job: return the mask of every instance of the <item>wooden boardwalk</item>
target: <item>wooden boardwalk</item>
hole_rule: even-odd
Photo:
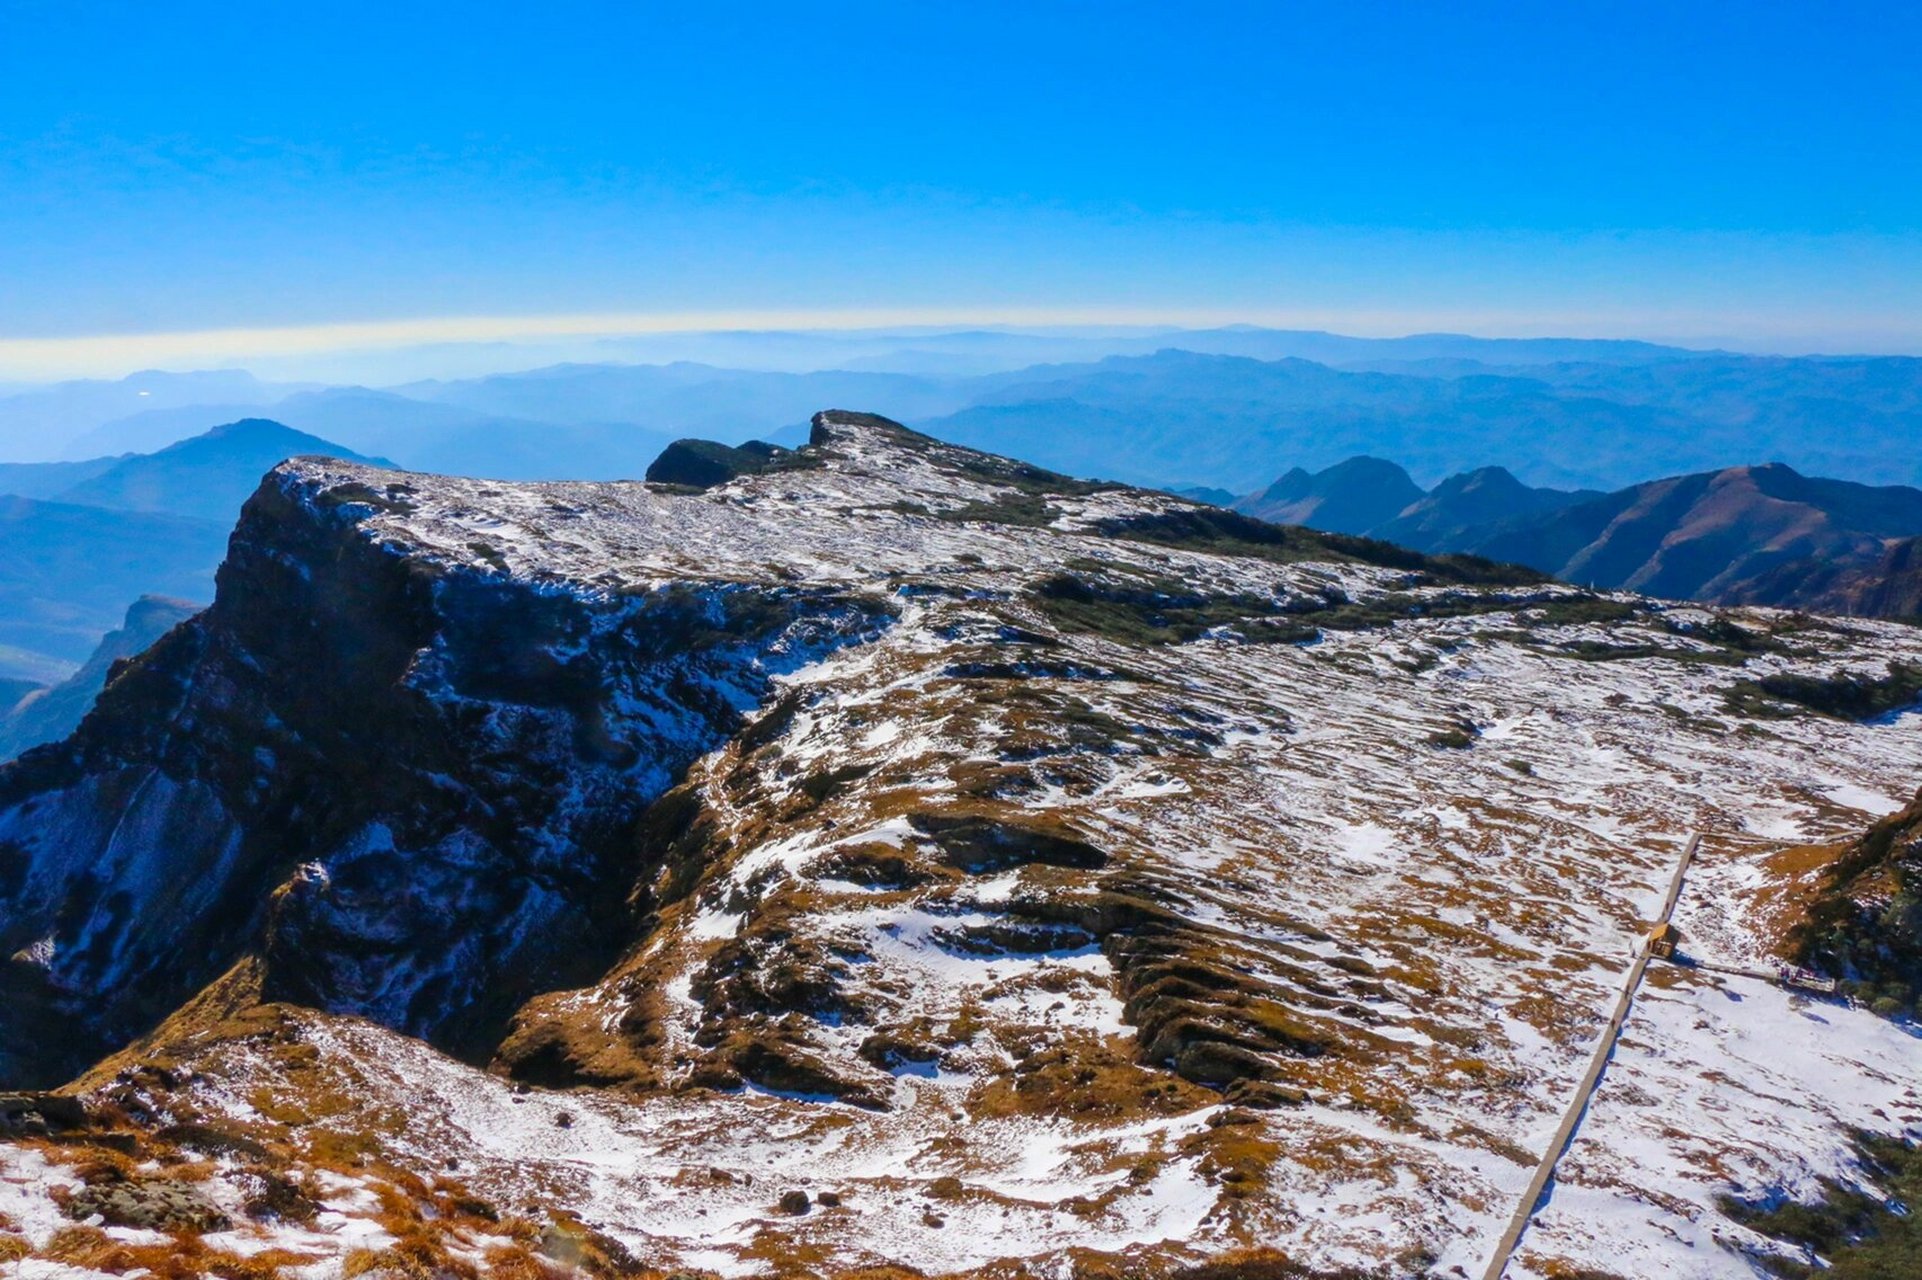
[[[1609,1061],[1650,958],[1645,944],[1638,941],[1635,959],[1625,975],[1618,998],[1581,1079],[1509,1223],[1497,1242],[1482,1280],[1501,1280],[1517,1245],[1542,1202],[1559,1160],[1572,1139]],[[1657,924],[1668,923],[1679,899],[1685,876],[1700,843],[1699,833],[1690,836],[1672,876]]]

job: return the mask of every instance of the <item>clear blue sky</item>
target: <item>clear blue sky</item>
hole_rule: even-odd
[[[1729,336],[1761,345],[1922,347],[1922,6],[1903,4],[1089,4],[661,5],[639,4],[105,4],[0,0],[0,338],[555,312],[988,308],[1318,316],[1334,328],[1633,331],[1650,336]]]

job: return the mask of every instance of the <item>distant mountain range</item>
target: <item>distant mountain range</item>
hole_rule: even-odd
[[[331,441],[264,419],[251,418],[232,422],[146,455],[131,455],[59,494],[60,501],[135,511],[162,512],[231,524],[242,503],[257,488],[260,476],[291,456],[318,454],[392,465],[384,459],[368,458]]]
[[[671,440],[693,436],[737,444],[754,437],[794,446],[808,411],[820,403],[872,403],[945,440],[1019,453],[1072,474],[1245,493],[1272,477],[1276,457],[1316,470],[1356,455],[1394,458],[1424,483],[1498,463],[1529,486],[1605,489],[1747,461],[1780,460],[1803,472],[1874,484],[1922,484],[1922,360],[1906,357],[1771,357],[1629,342],[1422,335],[1392,339],[1234,327],[1066,333],[990,331],[697,335],[613,341],[584,348],[613,357],[667,357],[663,363],[570,363],[470,378],[400,382],[384,388],[264,382],[242,371],[139,375],[117,382],[70,383],[0,397],[0,457],[74,460],[156,450],[222,422],[259,415],[413,469],[504,478],[636,478]],[[537,352],[502,350],[501,361]]]
[[[1807,477],[1783,464],[1735,467],[1650,481],[1607,493],[1531,488],[1498,466],[1457,475],[1424,492],[1397,464],[1356,457],[1314,474],[1294,468],[1266,489],[1232,503],[1248,515],[1335,532],[1362,534],[1430,553],[1467,552],[1537,568],[1570,582],[1723,604],[1762,604],[1838,613],[1901,617],[1922,616],[1922,490]]]
[[[79,380],[21,391],[0,398],[0,458],[36,461],[80,458],[128,451],[122,448],[74,447],[87,433],[105,423],[137,414],[185,409],[194,425],[159,442],[163,444],[203,431],[221,421],[249,415],[249,411],[302,389],[296,385],[264,383],[243,369],[177,373],[147,370],[118,380]],[[211,417],[215,406],[239,406],[241,411]]]
[[[210,596],[214,571],[223,556],[229,526],[202,520],[0,495],[0,543],[7,553],[0,557],[0,644],[73,664],[86,659],[106,632],[118,624],[129,602],[143,594],[163,594],[205,601]]]
[[[1904,357],[1763,357],[1635,343],[1426,335],[1388,340],[1234,327],[1214,330],[1052,334],[1001,331],[736,336],[686,348],[719,358],[837,361],[861,367],[752,370],[692,362],[580,364],[376,388],[265,381],[238,369],[61,384],[0,395],[0,452],[50,460],[0,463],[7,556],[0,566],[0,677],[46,684],[68,675],[142,593],[205,599],[239,503],[268,466],[299,452],[379,459],[417,470],[518,479],[638,479],[676,438],[796,445],[807,413],[819,403],[872,403],[941,438],[1077,474],[1185,490],[1280,522],[1371,534],[1423,550],[1478,550],[1579,580],[1699,598],[1802,602],[1811,608],[1902,615],[1919,611],[1917,524],[1869,519],[1865,486],[1922,485],[1922,360]],[[1720,472],[1730,461],[1761,459],[1783,465]],[[1277,458],[1296,467],[1271,483]]]
[[[1153,485],[1210,486],[1245,493],[1271,476],[1276,457],[1317,469],[1356,455],[1394,458],[1418,476],[1437,478],[1500,463],[1530,485],[1602,489],[1753,459],[1776,459],[1808,471],[1872,484],[1922,482],[1922,359],[1790,360],[1716,355],[1644,365],[1576,364],[1499,367],[1454,361],[1442,373],[1339,369],[1302,360],[1264,361],[1172,351],[1007,376],[948,417],[915,423],[938,437],[985,449],[1021,452],[1054,469]]]
[[[1291,469],[1266,489],[1237,508],[1273,523],[1302,525],[1332,531],[1361,532],[1393,520],[1403,509],[1424,498],[1424,492],[1398,465],[1373,458],[1355,457],[1314,475],[1299,467]]]
[[[153,453],[74,463],[14,464],[0,473],[0,676],[44,685],[92,655],[104,635],[120,624],[129,603],[146,594],[206,601],[240,506],[266,471],[289,457],[315,453],[367,461],[350,449],[274,422],[252,419],[230,423]]]
[[[106,682],[115,663],[142,653],[169,630],[200,610],[198,604],[156,596],[142,596],[128,609],[122,626],[106,635],[85,663],[67,679],[49,688],[31,687],[16,690],[11,700],[0,689],[0,763],[34,746],[63,739],[77,728]]]
[[[111,469],[129,455],[107,456],[72,462],[0,463],[0,493],[32,498],[52,498]]]

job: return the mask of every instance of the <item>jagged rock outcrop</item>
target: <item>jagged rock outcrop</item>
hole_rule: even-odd
[[[678,485],[705,490],[739,477],[762,472],[792,451],[760,441],[749,441],[739,446],[729,446],[708,440],[682,439],[671,443],[648,467],[645,477],[649,482]]]

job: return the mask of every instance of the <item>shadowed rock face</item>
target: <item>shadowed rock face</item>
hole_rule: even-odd
[[[750,441],[736,448],[705,440],[685,439],[675,441],[664,450],[646,470],[648,482],[677,485],[706,490],[743,475],[758,474],[778,458],[792,452],[760,441]]]
[[[1809,611],[1861,617],[1922,618],[1922,535],[1887,543],[1878,558],[1835,559],[1820,557],[1798,560],[1757,577],[1744,594],[1758,602],[1784,602]]]
[[[685,581],[669,574],[608,589],[508,575],[487,564],[456,564],[369,536],[369,518],[406,512],[409,487],[304,463],[280,468],[247,505],[221,573],[217,604],[121,671],[73,740],[32,752],[0,774],[0,955],[23,953],[7,966],[0,1043],[29,1047],[34,1064],[4,1064],[7,1075],[54,1080],[148,1026],[248,953],[259,952],[267,995],[369,1016],[459,1052],[487,1047],[510,1010],[535,991],[598,973],[635,875],[624,827],[698,755],[726,738],[779,670],[867,633],[886,616],[880,601],[771,582]]]

